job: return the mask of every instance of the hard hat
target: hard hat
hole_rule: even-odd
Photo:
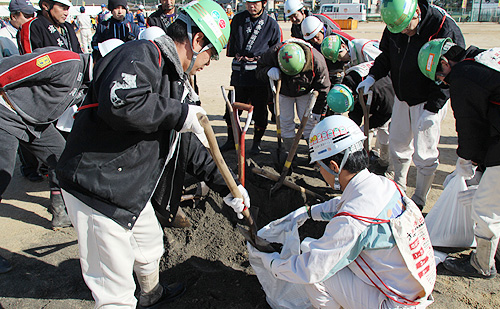
[[[281,47],[278,53],[278,61],[280,69],[286,74],[292,76],[297,74],[301,72],[304,67],[306,59],[305,58],[305,54],[301,46],[296,43],[287,43]]]
[[[107,6],[105,4],[101,4],[101,8],[103,8]]]
[[[147,28],[139,33],[138,39],[143,40],[149,40],[151,41],[161,36],[166,34],[163,29],[157,26],[152,26],[148,28]]]
[[[80,7],[80,12],[83,13],[85,12],[85,7],[83,6]]]
[[[327,96],[327,104],[331,110],[337,113],[343,113],[348,111],[352,111],[354,107],[354,98],[351,90],[346,86],[342,84],[337,84],[332,87]]]
[[[140,4],[142,5],[139,5],[138,9],[143,10],[144,10],[144,5]]]
[[[304,7],[304,5],[301,0],[286,0],[284,4],[284,7],[285,17],[288,17]]]
[[[358,147],[360,142],[362,142],[366,138],[357,124],[349,118],[341,115],[334,115],[325,118],[316,125],[311,132],[309,140],[309,151],[312,163],[328,158],[341,152],[353,146]]]
[[[342,43],[342,39],[337,35],[331,35],[323,39],[321,46],[321,52],[325,58],[330,60],[333,62],[337,62]]]
[[[454,45],[455,45],[450,38],[439,38],[425,43],[420,50],[417,59],[418,65],[422,74],[434,81],[436,80],[436,70],[441,57],[444,54]]]
[[[204,34],[215,48],[219,54],[227,44],[230,33],[230,24],[227,15],[220,5],[211,0],[196,0],[189,3],[181,9],[183,11],[188,14],[192,20]],[[186,21],[185,17],[179,15],[180,20]]]
[[[318,33],[323,29],[324,25],[317,17],[313,16],[309,16],[305,18],[301,24],[301,30],[305,40],[307,41],[315,37],[317,33]]]
[[[266,0],[246,0],[246,2],[262,2],[260,1],[264,2],[268,0]]]
[[[386,23],[388,30],[394,33],[399,33],[407,28],[415,14],[417,5],[417,0],[383,0],[380,13],[382,20]]]
[[[56,2],[66,6],[71,7],[72,5],[72,4],[70,0],[53,0],[51,1]],[[41,8],[41,3],[45,2],[43,1],[49,1],[47,0],[41,0],[39,1],[39,5]]]
[[[123,44],[124,42],[121,40],[116,38],[112,38],[100,43],[98,43],[98,48],[101,55],[103,57],[117,47]]]
[[[226,7],[226,9],[232,9],[231,5],[228,4]]]

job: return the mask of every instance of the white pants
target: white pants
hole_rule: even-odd
[[[498,243],[500,235],[500,185],[499,180],[500,166],[496,166],[492,167],[488,167],[482,176],[477,190],[472,203],[472,217],[476,224],[474,234],[482,238]]]
[[[135,308],[137,301],[134,294],[136,288],[133,276],[133,271],[138,275],[148,275],[158,270],[160,259],[164,252],[163,233],[155,215],[152,205],[148,202],[136,222],[132,230],[126,229],[108,217],[96,211],[67,192],[63,190],[63,197],[72,223],[77,233],[80,255],[80,261],[84,280],[91,291],[95,302],[95,308]]]
[[[91,47],[90,49],[92,37],[92,33],[91,29],[86,29],[82,28],[81,30],[80,28],[80,43],[84,53],[91,53]]]
[[[381,126],[375,129],[377,141],[376,139],[376,146],[377,144],[379,148],[381,144],[382,145],[389,145],[389,129],[391,121],[390,118],[388,121]]]
[[[295,138],[295,108],[297,112],[298,118],[302,120],[304,113],[307,109],[309,101],[311,94],[304,95],[299,97],[291,97],[285,96],[280,94],[279,98],[280,112],[280,117],[281,133],[283,138]],[[309,139],[309,135],[316,124],[316,122],[312,120],[312,115],[308,121],[303,132],[303,137],[307,140]]]
[[[440,123],[446,114],[447,104],[438,112],[439,117],[439,121],[423,132],[418,130],[418,122],[420,117],[424,110],[425,102],[411,107],[405,102],[401,101],[395,96],[391,122],[389,132],[389,147],[391,162],[394,168],[394,181],[404,189],[406,188],[407,175],[412,159],[417,169],[417,172],[425,176],[433,175],[439,163],[438,158],[439,154],[438,147],[440,136]]]
[[[344,267],[333,276],[321,283],[311,284],[306,284],[306,291],[312,304],[316,308],[342,308],[347,309],[351,308],[355,309],[362,308],[415,308],[412,306],[406,306],[398,304],[389,299],[375,287],[367,284],[355,275],[348,267]]]

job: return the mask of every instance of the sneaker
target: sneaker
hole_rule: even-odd
[[[481,272],[471,265],[470,261],[471,255],[465,257],[458,259],[460,258],[447,257],[443,262],[443,266],[449,271],[457,275],[468,277],[471,277],[487,279],[491,279],[495,277],[497,273],[495,266],[494,265],[490,271],[490,275],[485,275]]]
[[[44,180],[43,176],[39,173],[38,172],[34,172],[24,176],[31,182],[40,182]]]
[[[160,308],[164,308],[164,305],[173,301],[183,295],[186,290],[185,286],[181,283],[174,283],[167,286],[163,286],[163,291],[162,295],[158,300],[157,302],[149,306],[142,306],[138,304],[137,305],[137,309],[145,308],[152,309]]]
[[[10,271],[12,268],[12,266],[9,261],[1,256],[0,257],[0,274],[6,273]]]

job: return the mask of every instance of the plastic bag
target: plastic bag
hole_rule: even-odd
[[[454,171],[454,175],[447,180],[449,180],[441,195],[426,217],[425,219],[431,242],[433,246],[448,247],[468,247],[475,246],[474,231],[474,222],[471,216],[472,200],[474,191],[468,190],[464,176]]]
[[[248,244],[249,258],[250,263],[254,270],[263,289],[266,294],[266,299],[269,305],[273,308],[313,308],[311,303],[305,290],[305,285],[291,283],[277,278],[264,267],[261,259],[253,254],[256,250],[254,247]],[[291,221],[283,221],[279,219],[270,223],[257,232],[258,236],[262,237],[267,240],[273,242],[278,242],[283,244],[283,248],[281,252],[280,257],[284,259],[300,253],[300,241],[297,222]]]

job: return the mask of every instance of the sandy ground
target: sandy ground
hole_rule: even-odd
[[[0,254],[12,262],[14,268],[10,273],[0,275],[0,308],[93,308],[92,296],[81,277],[76,237],[73,227],[54,232],[50,227],[50,215],[46,210],[50,202],[47,182],[32,183],[22,178],[17,167],[14,176],[0,206]],[[268,308],[264,294],[247,260],[247,254],[243,238],[235,229],[236,221],[231,209],[222,206],[222,197],[211,191],[209,196],[196,207],[188,203],[183,208],[194,225],[187,229],[165,229],[165,256],[161,263],[161,281],[183,281],[189,289],[182,298],[171,304],[170,308]],[[469,279],[454,276],[439,266],[432,308],[500,308],[499,278],[491,280]],[[254,175],[247,169],[247,186],[259,225],[263,225],[306,203],[313,204],[314,200],[285,187],[269,198],[268,193],[273,182]],[[229,85],[230,59],[222,56],[220,61],[214,62],[197,76],[201,99],[210,119],[220,145],[225,141],[225,124],[222,119],[224,104],[220,90],[220,85]],[[443,190],[442,183],[447,174],[454,169],[456,158],[455,150],[457,141],[452,112],[450,108],[442,126],[442,135],[440,143],[440,163],[424,214],[429,211]],[[300,142],[298,164],[290,178],[296,183],[321,194],[331,197],[335,194],[320,178],[319,174],[305,164],[306,143]],[[485,48],[500,46],[499,24],[470,23],[460,25],[468,44]],[[251,158],[257,165],[273,172],[272,156],[276,148],[275,125],[270,124],[264,138],[264,153]],[[358,38],[380,39],[384,24],[372,22],[359,24],[358,30],[346,31]],[[323,226],[307,222],[303,231],[313,236],[320,236]],[[407,194],[411,196],[415,183],[415,167],[410,170]],[[236,156],[233,152],[224,154],[230,168],[236,169]],[[291,23],[281,23],[285,38],[289,37]],[[247,150],[251,145],[252,127],[247,135]]]

